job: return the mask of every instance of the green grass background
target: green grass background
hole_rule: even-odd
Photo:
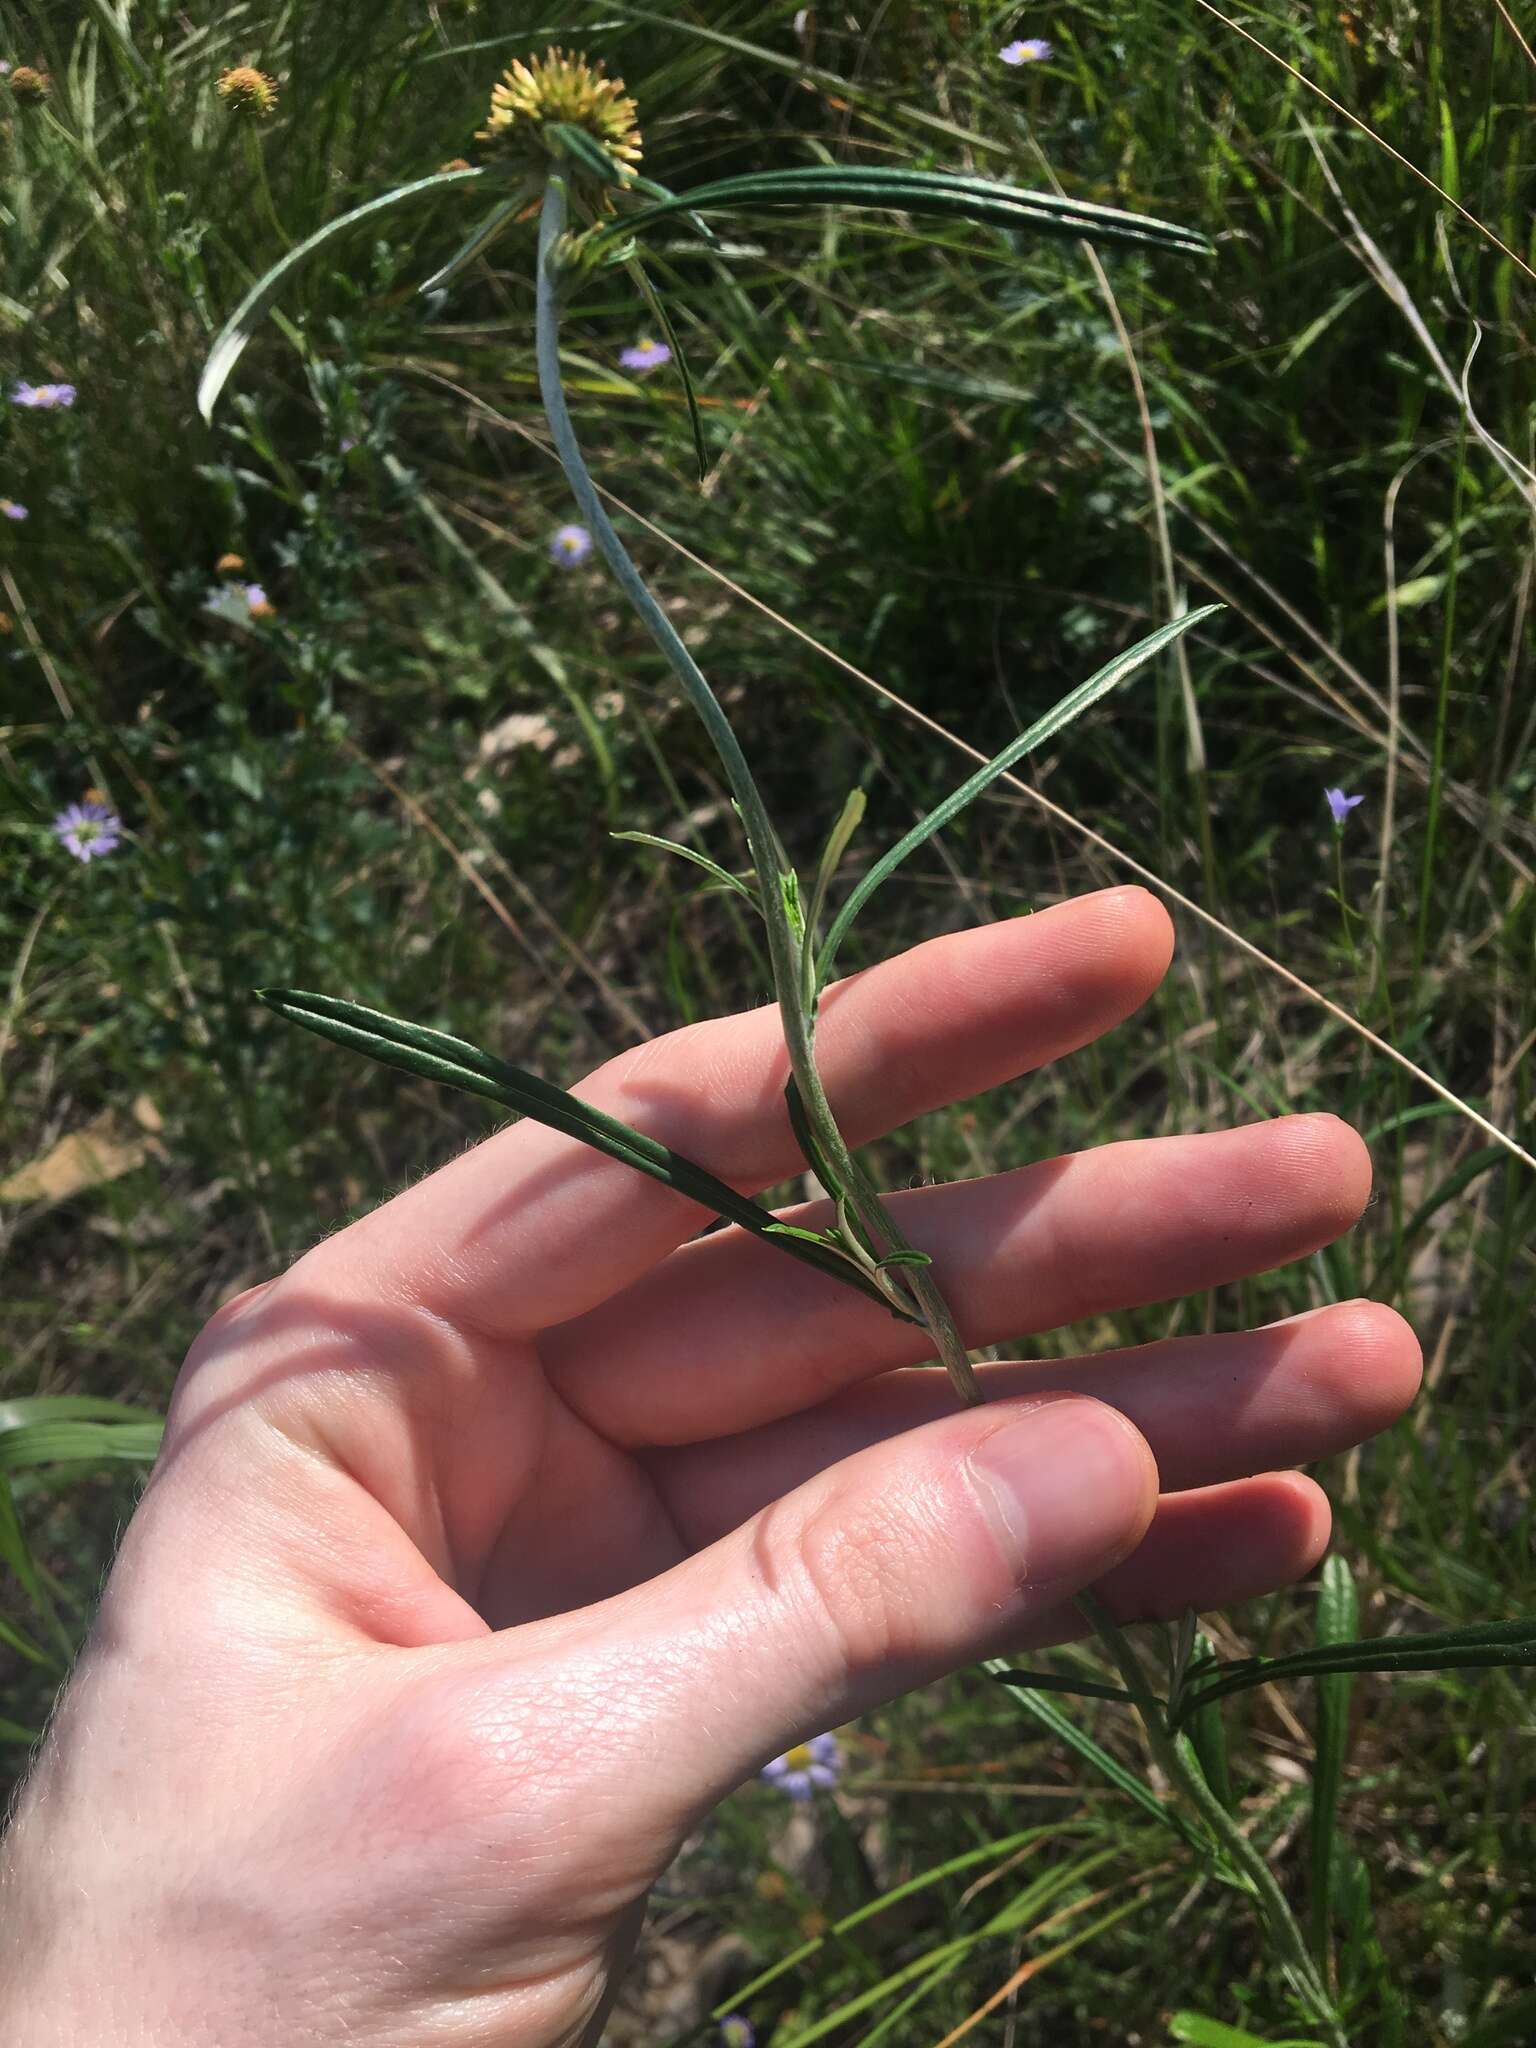
[[[544,443],[532,365],[531,229],[513,229],[435,301],[415,289],[466,234],[480,200],[449,189],[337,242],[287,287],[210,431],[192,401],[207,344],[254,278],[325,219],[469,151],[499,65],[557,36],[603,56],[640,98],[649,172],[675,188],[767,162],[956,166],[1179,220],[1212,238],[1211,260],[1081,251],[871,214],[720,221],[721,252],[660,234],[653,264],[699,388],[709,467],[701,489],[676,377],[630,378],[617,356],[649,323],[619,272],[585,288],[566,327],[577,426],[634,548],[726,699],[793,856],[808,864],[849,787],[866,789],[865,860],[1076,681],[1187,598],[1230,610],[1064,740],[1027,781],[980,804],[865,914],[847,964],[1123,876],[1122,853],[1195,902],[1165,992],[1105,1045],[877,1148],[884,1180],[985,1172],[1088,1143],[1315,1107],[1345,1113],[1371,1138],[1378,1195],[1352,1238],[1296,1269],[1039,1340],[1063,1352],[1266,1318],[1363,1291],[1401,1306],[1426,1343],[1428,1390],[1400,1427],[1325,1473],[1369,1634],[1530,1611],[1535,1175],[1360,1036],[1355,1018],[1529,1149],[1533,1130],[1532,275],[1536,64],[1498,0],[1269,5],[1224,22],[1192,0],[797,9],[761,0],[671,9],[434,0],[0,1],[0,55],[53,74],[46,109],[0,100],[0,372],[77,384],[72,412],[0,411],[0,493],[30,508],[0,542],[0,1180],[89,1128],[139,1163],[67,1194],[0,1193],[0,1593],[0,1717],[19,1769],[132,1502],[147,1438],[130,1424],[40,1436],[36,1395],[161,1406],[185,1346],[218,1302],[492,1127],[478,1106],[354,1063],[259,1011],[257,982],[318,987],[466,1033],[559,1081],[645,1034],[766,995],[753,934],[691,871],[609,837],[616,827],[668,833],[734,865],[737,835],[714,765],[658,658],[594,564],[557,568],[546,545],[570,504]],[[1037,1828],[818,1947],[750,2005],[772,2042],[937,2042],[1032,1957],[1038,1971],[967,2037],[985,2043],[1202,2039],[1193,2012],[1270,2037],[1296,2030],[1245,1899],[994,1687],[963,1676],[850,1731],[850,1822],[786,1875],[779,1806],[764,1787],[743,1791],[668,1887],[668,1925],[744,1937],[735,1983],[893,1885]],[[1339,1977],[1359,2041],[1514,2043],[1536,2032],[1528,1845],[1536,1724],[1521,1673],[1360,1681],[1343,1784]],[[1300,1687],[1244,1696],[1227,1718],[1243,1816],[1303,1909],[1315,1699]],[[1213,1620],[1224,1653],[1296,1648],[1313,1626],[1305,1590]],[[74,865],[47,821],[94,786],[132,828],[111,860]],[[202,610],[226,551],[268,590],[275,616],[243,631]],[[213,83],[244,60],[277,75],[280,111],[257,132],[228,118]],[[1121,1707],[1068,1701],[1075,1722],[1143,1777],[1139,1734]],[[1013,72],[995,54],[1014,35],[1048,35],[1054,60]],[[1365,796],[1336,844],[1322,794],[1333,783]],[[1239,933],[1337,1005],[1329,1011],[1217,929]]]

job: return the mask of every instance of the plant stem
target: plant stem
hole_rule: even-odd
[[[803,1002],[800,941],[791,927],[782,892],[786,871],[779,843],[733,729],[694,659],[640,576],[611,523],[585,465],[571,421],[560,374],[557,250],[569,219],[565,180],[553,170],[546,183],[541,213],[537,265],[536,347],[541,392],[557,453],[584,520],[603,557],[679,679],[720,757],[740,813],[760,885],[772,969],[791,1072],[810,1126],[878,1257],[912,1249],[885,1211],[875,1189],[844,1143],[823,1089],[812,1052],[812,1024]],[[927,1325],[959,1398],[971,1404],[983,1397],[948,1306],[924,1268],[902,1266],[890,1276]]]
[[[1335,843],[1337,891],[1343,934],[1353,973],[1358,977],[1359,969],[1359,959],[1346,900],[1344,867],[1342,854],[1343,836],[1342,829],[1335,825],[1334,832]]]
[[[1134,1649],[1097,1599],[1085,1591],[1076,1603],[1099,1637],[1120,1672],[1142,1718],[1154,1756],[1168,1778],[1196,1810],[1234,1867],[1250,1883],[1288,1977],[1336,2048],[1352,2048],[1329,1991],[1320,1976],[1300,1926],[1267,1861],[1208,1785],[1189,1736],[1170,1732],[1163,1706],[1153,1693]]]

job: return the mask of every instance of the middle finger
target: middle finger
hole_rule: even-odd
[[[1370,1161],[1359,1136],[1332,1116],[1309,1114],[1207,1135],[1124,1142],[988,1178],[897,1195],[890,1204],[909,1238],[929,1253],[968,1347],[991,1344],[1111,1311],[1173,1298],[1285,1263],[1334,1240],[1356,1220],[1370,1191]],[[689,1244],[600,1308],[544,1334],[545,1363],[566,1402],[610,1439],[635,1448],[695,1442],[736,1433],[821,1402],[858,1380],[932,1356],[928,1334],[733,1228]],[[825,1225],[827,1206],[786,1213],[805,1226]]]

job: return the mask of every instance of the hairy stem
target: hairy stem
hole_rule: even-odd
[[[822,1086],[812,1051],[812,1022],[804,1004],[800,940],[791,928],[781,886],[785,871],[779,844],[734,731],[693,657],[641,578],[612,525],[587,470],[572,424],[560,374],[557,251],[569,219],[565,179],[555,170],[547,179],[541,212],[537,272],[536,346],[541,393],[558,455],[584,520],[607,564],[675,672],[720,757],[738,807],[758,874],[771,963],[791,1070],[810,1128],[878,1257],[912,1248],[885,1211],[874,1187],[843,1141]],[[924,1268],[902,1266],[891,1276],[927,1325],[960,1399],[979,1403],[981,1390],[947,1304]]]

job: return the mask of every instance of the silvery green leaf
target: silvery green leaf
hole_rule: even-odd
[[[545,1081],[462,1039],[343,1000],[305,991],[269,988],[255,991],[257,1000],[276,1014],[380,1063],[495,1102],[559,1131],[657,1181],[759,1236],[763,1241],[891,1308],[891,1303],[875,1282],[841,1255],[792,1234],[782,1234],[775,1216],[683,1155]]]
[[[673,853],[706,871],[717,881],[743,897],[755,910],[760,908],[755,893],[749,885],[697,850],[663,837],[636,830],[611,832],[612,839],[640,844]]]
[[[215,339],[206,359],[197,394],[198,411],[209,422],[218,398],[257,325],[282,286],[315,251],[360,222],[372,218],[426,192],[483,179],[492,174],[484,167],[436,174],[399,186],[328,222],[289,251],[257,280]]]
[[[896,866],[944,826],[1011,767],[1124,682],[1195,625],[1225,609],[1221,604],[1208,604],[1172,620],[1119,655],[1063,698],[928,814],[870,868],[842,906],[819,953],[817,967],[818,987],[826,986],[839,945],[860,910]]]

